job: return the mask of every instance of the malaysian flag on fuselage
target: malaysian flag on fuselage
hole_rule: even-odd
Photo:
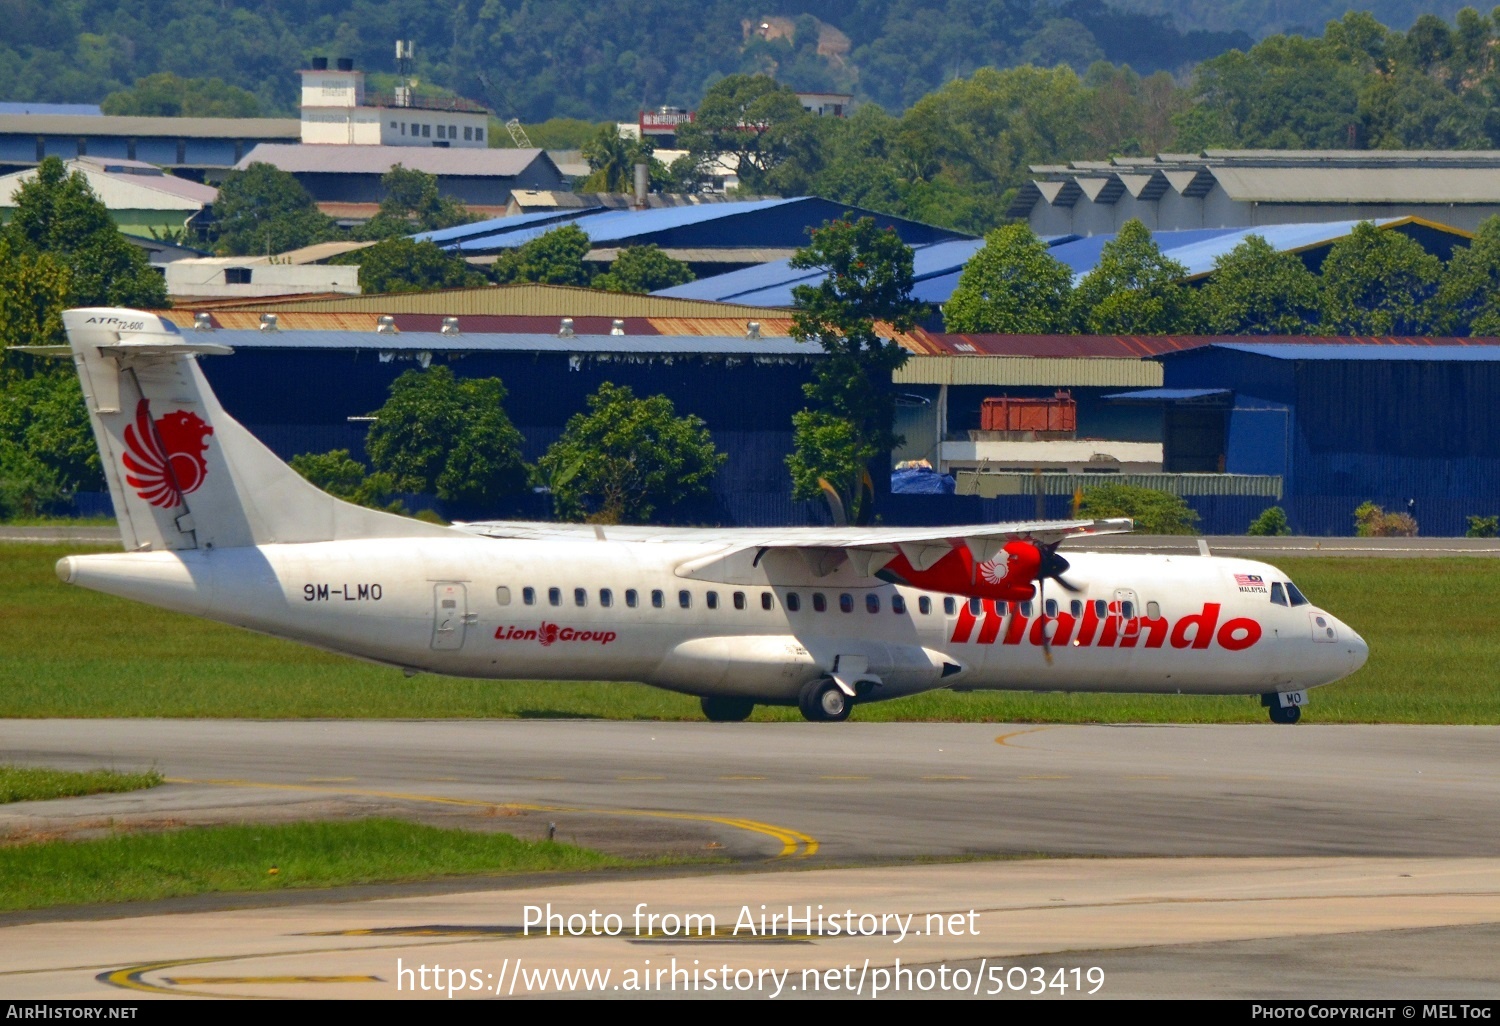
[[[1234,575],[1237,585],[1244,586],[1258,586],[1263,587],[1264,583],[1263,579],[1260,575],[1244,574],[1238,573]]]

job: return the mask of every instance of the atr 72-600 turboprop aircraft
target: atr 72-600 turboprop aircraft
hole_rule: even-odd
[[[1352,629],[1312,603],[1274,566],[1239,559],[1056,552],[1064,538],[1130,530],[1127,520],[1044,522],[943,528],[665,529],[498,522],[437,526],[347,504],[311,486],[223,411],[197,365],[199,354],[228,354],[228,347],[185,336],[156,315],[121,309],[66,311],[64,320],[127,552],[63,558],[57,573],[66,582],[406,669],[481,678],[638,681],[697,696],[710,720],[744,720],[756,704],[797,705],[809,721],[843,721],[854,705],[941,688],[1260,695],[1276,722],[1296,722],[1308,688],[1341,679],[1365,663],[1367,645]]]

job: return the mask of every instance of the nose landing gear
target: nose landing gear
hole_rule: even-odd
[[[1262,705],[1266,707],[1270,720],[1278,724],[1295,724],[1301,719],[1301,705],[1306,702],[1305,692],[1300,692],[1285,694],[1276,692],[1261,695]]]

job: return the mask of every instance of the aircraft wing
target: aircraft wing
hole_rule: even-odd
[[[719,546],[719,552],[678,568],[681,576],[722,581],[734,553],[748,553],[752,567],[772,552],[795,553],[815,576],[822,576],[847,563],[859,577],[869,577],[900,554],[915,570],[926,570],[957,548],[967,548],[976,563],[994,559],[1008,541],[1028,540],[1044,546],[1069,537],[1130,532],[1134,522],[1126,518],[1090,520],[1032,521],[976,525],[929,527],[686,528],[594,525],[515,521],[489,521],[453,525],[463,530],[491,538],[530,540],[606,540],[651,543],[683,542]]]

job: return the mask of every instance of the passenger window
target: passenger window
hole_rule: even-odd
[[[717,592],[711,590],[706,593],[706,607],[711,610],[716,610],[719,604]]]
[[[761,593],[761,606],[763,610],[768,611],[772,610],[774,605],[774,600],[771,592],[767,591]]]
[[[918,610],[921,615],[931,615],[932,605],[930,597],[924,595],[919,597],[918,602]]]
[[[845,613],[851,613],[853,609],[854,605],[852,597],[849,593],[841,593],[839,603],[841,611]]]
[[[628,589],[625,593],[625,602],[627,607],[632,608],[636,608],[638,604],[638,592],[634,589]]]
[[[1044,604],[1044,615],[1048,617],[1056,617],[1059,612],[1059,606],[1057,600],[1053,599],[1047,599]]]
[[[509,587],[505,586],[498,586],[496,589],[496,596],[497,604],[503,606],[507,606],[511,604],[511,592]]]
[[[1070,600],[1070,609],[1071,615],[1077,618],[1081,617],[1083,612],[1083,601],[1076,599]]]
[[[587,606],[587,589],[583,588],[574,588],[574,594],[575,606],[582,607]]]
[[[1309,604],[1309,602],[1295,585],[1287,581],[1286,586],[1287,593],[1290,599],[1291,606],[1297,606],[1305,604]]]
[[[660,590],[653,590],[651,593],[651,603],[653,608],[660,609],[664,607],[664,593]]]
[[[800,609],[800,598],[797,592],[788,592],[785,599],[785,603],[786,607],[789,612],[798,612]]]
[[[1095,614],[1098,618],[1103,619],[1108,615],[1108,604],[1106,600],[1100,599],[1094,601],[1094,608]]]
[[[812,594],[812,601],[814,612],[822,612],[826,611],[827,606],[825,597],[822,593],[816,592]]]
[[[879,614],[881,605],[879,596],[872,592],[867,594],[865,602],[868,614]]]
[[[1270,602],[1287,607],[1288,603],[1283,587],[1280,582],[1272,582],[1270,589]]]
[[[536,599],[536,593],[534,588],[529,586],[522,589],[522,595],[523,603],[528,606],[535,605]]]
[[[1135,616],[1135,610],[1133,602],[1126,600],[1121,603],[1121,610],[1122,616],[1126,619],[1133,619]]]
[[[901,595],[897,594],[892,596],[891,601],[891,608],[893,613],[900,615],[905,614],[906,610],[904,599]]]
[[[955,598],[948,596],[943,598],[943,607],[945,615],[952,616],[956,614],[957,604]]]
[[[678,597],[680,608],[686,609],[691,607],[691,593],[687,590],[680,590]]]
[[[1030,618],[1032,612],[1032,605],[1030,601],[1025,601],[1020,604],[1019,608],[1021,616]]]
[[[746,598],[743,592],[737,591],[733,593],[733,605],[736,610],[744,610],[746,607]]]
[[[1159,603],[1153,600],[1148,602],[1146,606],[1147,616],[1152,619],[1160,619],[1161,615]]]
[[[561,602],[561,588],[553,587],[548,589],[548,597],[549,605],[554,606],[560,606]]]
[[[972,614],[976,616],[980,615],[983,609],[982,600],[978,597],[971,597],[968,601],[969,609]]]
[[[612,606],[612,593],[611,589],[606,588],[599,591],[599,600],[601,607],[607,608]]]

